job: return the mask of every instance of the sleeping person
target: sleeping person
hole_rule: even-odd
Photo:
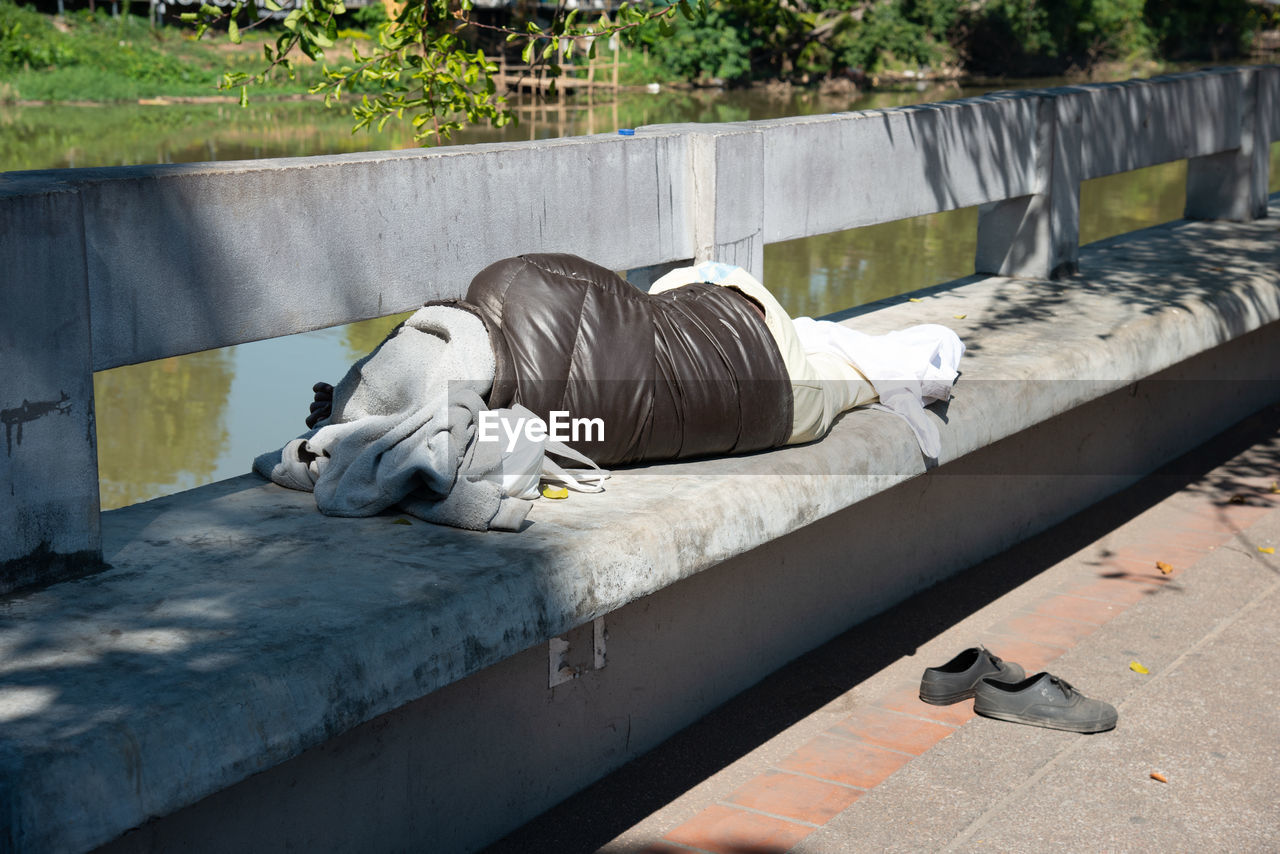
[[[394,505],[421,518],[471,529],[519,530],[541,479],[598,490],[606,466],[756,451],[820,439],[843,410],[874,403],[906,419],[927,458],[939,454],[938,425],[924,414],[924,404],[949,398],[964,347],[952,330],[926,324],[875,337],[832,322],[790,318],[766,288],[742,268],[709,262],[668,272],[646,294],[604,267],[568,254],[530,254],[493,263],[474,277],[463,300],[429,304],[411,316],[333,387],[318,383],[306,434],[255,462],[255,469],[283,486],[314,491],[318,508],[331,515],[373,515]],[[561,436],[545,427],[567,424],[595,427]],[[581,466],[562,469],[554,457]],[[542,431],[516,428],[542,424]]]

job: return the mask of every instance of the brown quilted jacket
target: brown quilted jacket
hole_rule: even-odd
[[[785,444],[792,425],[792,394],[788,375],[775,341],[749,299],[730,288],[701,283],[650,296],[603,267],[569,254],[531,254],[499,261],[477,274],[464,300],[485,319],[494,342],[497,370],[488,405],[494,409],[520,403],[546,420],[554,410],[566,412],[568,418],[601,418],[604,426],[603,441],[568,443],[603,465],[753,451]]]

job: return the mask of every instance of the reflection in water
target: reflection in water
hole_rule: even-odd
[[[102,507],[110,509],[246,472],[254,455],[278,446],[301,431],[314,380],[338,381],[350,363],[373,348],[404,315],[103,372],[95,376]],[[0,108],[0,170],[295,156],[411,146],[407,134],[351,135],[347,116],[311,103],[276,103],[244,110],[230,106]],[[976,210],[966,209],[766,246],[764,279],[794,315],[820,316],[970,274],[976,239]],[[595,107],[549,105],[524,109],[522,125],[501,130],[481,129],[458,135],[455,144],[610,132],[619,127],[678,122],[723,122],[884,107],[979,94],[951,86],[919,91],[882,92],[856,100],[823,98],[809,93],[774,99],[764,94],[688,92],[628,98]],[[1179,162],[1086,182],[1081,189],[1081,241],[1086,243],[1182,216],[1186,165]],[[1271,149],[1271,191],[1280,190],[1280,145]]]
[[[971,274],[976,243],[976,208],[967,208],[765,246],[764,258],[767,283],[777,292],[781,303],[794,315],[821,316]]]
[[[351,135],[349,117],[307,101],[255,105],[245,110],[233,105],[183,105],[161,106],[129,104],[98,107],[52,105],[41,107],[0,107],[0,170],[65,168],[267,158],[366,150],[403,148],[413,143],[407,134]]]
[[[367,354],[385,338],[393,328],[412,314],[412,311],[381,318],[376,318],[347,325],[342,328],[342,341],[349,361],[353,362]],[[326,381],[332,383],[337,382],[335,378]]]
[[[1181,218],[1184,210],[1187,166],[1185,159],[1129,172],[1112,175],[1083,182],[1080,189],[1080,241],[1082,245],[1141,228]]]
[[[312,101],[255,102],[245,109],[230,104],[118,105],[96,107],[55,105],[37,107],[0,105],[0,171],[271,158],[415,147],[411,133],[388,126],[383,132],[352,134],[350,114]],[[452,144],[510,141],[601,133],[649,124],[684,122],[727,122],[895,106],[958,97],[963,91],[952,83],[926,89],[878,92],[860,96],[825,97],[807,92],[776,98],[761,92],[693,91],[627,95],[609,104],[552,103],[516,105],[519,124],[501,128],[478,127],[455,133]]]
[[[209,482],[228,445],[226,411],[234,373],[231,350],[216,350],[95,373],[94,386],[102,509],[110,509]]]

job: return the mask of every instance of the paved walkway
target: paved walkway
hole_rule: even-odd
[[[1274,776],[1280,760],[1280,411],[1273,408],[1114,498],[860,626],[745,693],[671,741],[494,847],[493,851],[599,851],[605,854],[761,854],[883,851],[1162,850],[1280,850],[1280,804]],[[921,671],[978,642],[1034,672],[1045,668],[1119,708],[1119,726],[1109,734],[1079,735],[976,718],[970,700],[947,708],[925,705],[915,696]],[[855,665],[860,657],[888,664],[866,674]]]

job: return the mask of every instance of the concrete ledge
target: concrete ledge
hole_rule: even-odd
[[[830,537],[828,518],[916,478],[926,471],[907,428],[890,414],[852,412],[821,442],[748,457],[639,468],[618,475],[605,494],[538,503],[529,529],[518,535],[476,534],[420,524],[396,525],[392,518],[330,519],[315,513],[311,499],[247,476],[103,515],[103,540],[110,571],[0,601],[0,827],[0,850],[84,850],[109,841],[151,817],[168,815],[393,710],[510,658],[586,622],[693,582],[705,570],[815,529]],[[851,314],[850,321],[870,332],[935,321],[956,327],[970,347],[953,402],[936,414],[945,421],[940,473],[961,472],[976,453],[1227,343],[1264,338],[1273,351],[1280,327],[1280,204],[1271,198],[1270,219],[1248,224],[1178,223],[1084,249],[1090,276],[1057,283],[977,277]],[[1006,472],[985,457],[982,475],[1054,473],[1097,475],[1116,489],[1178,449],[1159,445],[1120,455],[1134,470],[1077,470],[1079,447],[1052,449],[1035,464],[1015,453]],[[1280,397],[1280,360],[1258,359],[1252,376],[1232,369],[1234,409],[1202,413],[1185,426],[1187,447],[1235,417]],[[1165,399],[1201,394],[1196,373],[1183,371]],[[1078,441],[1142,443],[1143,435],[1112,435],[1105,423]],[[883,606],[879,574],[867,573],[865,597]],[[1220,386],[1223,378],[1209,370],[1202,379]],[[842,580],[856,596],[859,576]]]

